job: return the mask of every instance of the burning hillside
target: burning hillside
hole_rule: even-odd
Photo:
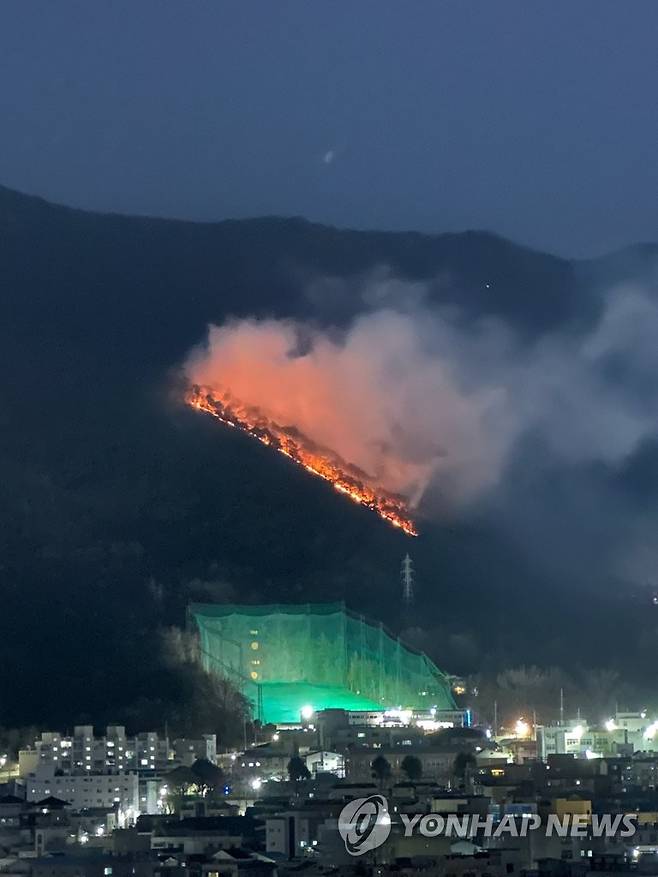
[[[241,430],[264,444],[277,450],[311,473],[331,483],[334,489],[375,512],[384,520],[411,536],[418,534],[409,512],[407,504],[403,497],[380,488],[373,483],[373,479],[357,467],[344,461],[338,454],[317,444],[293,426],[283,426],[263,414],[257,407],[245,404],[228,393],[194,385],[186,395],[186,402],[193,407],[209,414],[228,426]]]
[[[497,480],[505,449],[500,426],[506,396],[496,389],[480,388],[469,377],[472,358],[470,345],[448,325],[426,313],[402,314],[385,310],[366,313],[345,329],[325,328],[290,320],[244,318],[209,327],[206,341],[191,351],[182,367],[185,386],[201,388],[188,401],[273,447],[409,534],[415,533],[412,517],[430,483],[440,492],[442,509],[451,510],[469,501]],[[468,368],[461,369],[459,356],[467,356]]]

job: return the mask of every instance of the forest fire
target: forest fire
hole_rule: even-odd
[[[193,407],[211,415],[230,427],[239,429],[264,444],[277,450],[311,473],[331,483],[335,490],[377,513],[381,518],[410,536],[419,535],[411,518],[404,498],[368,483],[367,474],[343,460],[331,450],[319,446],[293,426],[282,426],[264,416],[258,408],[247,405],[234,398],[228,392],[220,393],[194,384],[186,395],[186,402]]]

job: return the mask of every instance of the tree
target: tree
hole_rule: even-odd
[[[162,805],[166,814],[174,814],[180,811],[184,798],[193,793],[199,780],[190,767],[181,765],[164,776],[165,786],[167,792],[162,801]]]
[[[222,787],[225,783],[225,777],[222,771],[215,765],[206,759],[198,759],[192,765],[191,770],[197,778],[197,785],[199,793],[204,796],[211,793],[215,792],[218,787]]]
[[[459,779],[464,780],[466,776],[467,772],[471,770],[477,766],[477,762],[474,755],[470,752],[463,751],[458,753],[453,764],[453,774]]]
[[[418,757],[411,755],[406,755],[401,764],[401,768],[411,782],[419,780],[422,775],[422,763]]]
[[[290,760],[287,767],[289,778],[291,781],[295,782],[309,779],[311,775],[304,760],[299,755],[295,755]]]
[[[32,727],[16,728],[13,729],[0,727],[0,756],[7,754],[9,760],[18,760],[18,756],[20,749],[33,747],[35,740],[39,737],[41,732],[37,727],[31,726]]]
[[[373,777],[377,778],[380,784],[383,785],[384,781],[391,776],[391,765],[385,757],[379,755],[372,761],[371,766]]]
[[[156,696],[143,696],[131,701],[130,706],[119,712],[119,717],[130,728],[137,730],[147,727],[163,727],[166,723],[172,736],[197,738],[206,733],[215,733],[224,743],[242,744],[245,718],[249,715],[249,705],[244,697],[229,680],[207,672],[194,657],[198,646],[195,638],[175,628],[169,628],[156,639],[157,650],[151,660],[147,657],[136,669],[138,688],[158,691]]]

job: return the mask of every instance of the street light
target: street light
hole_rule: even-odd
[[[658,731],[658,721],[655,721],[647,727],[644,733],[644,738],[648,740],[653,740],[653,739]]]
[[[515,725],[515,732],[517,737],[528,737],[530,730],[530,726],[523,718],[519,718]]]

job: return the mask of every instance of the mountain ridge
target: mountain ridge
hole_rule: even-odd
[[[419,574],[419,607],[407,625],[440,666],[458,673],[523,661],[526,654],[546,665],[580,626],[564,620],[564,607],[574,585],[589,593],[592,585],[576,575],[564,580],[531,557],[513,531],[504,531],[496,511],[481,510],[462,520],[425,520],[421,537],[413,542],[247,438],[233,435],[179,403],[178,366],[190,347],[203,339],[207,324],[241,316],[287,317],[345,327],[365,308],[359,286],[382,273],[420,285],[432,306],[458,309],[471,324],[488,317],[502,320],[527,342],[593,324],[602,309],[601,284],[610,271],[601,261],[579,263],[524,248],[488,232],[426,234],[340,230],[299,219],[272,218],[202,223],[95,213],[56,205],[0,187],[0,394],[0,573],[5,593],[0,621],[0,662],[20,671],[0,676],[0,704],[7,721],[73,720],[75,709],[99,719],[127,716],[145,689],[160,698],[168,685],[157,645],[162,628],[183,622],[186,602],[194,598],[280,601],[343,599],[399,628],[398,566],[410,548]],[[617,598],[608,586],[593,611],[596,627],[572,648],[572,659],[586,663],[594,649],[601,653],[613,634],[606,611]],[[56,672],[72,681],[70,692],[53,686],[36,705],[29,693],[39,687],[44,649],[52,655]],[[544,491],[556,481],[549,467],[533,458],[514,478]],[[636,270],[631,259],[616,257],[616,277]],[[552,603],[537,615],[536,594],[550,593]],[[308,296],[308,287],[319,278],[324,282],[316,296]],[[655,455],[646,451],[641,471],[654,466]],[[145,658],[138,645],[151,641],[153,654]],[[640,618],[643,603],[622,610]],[[568,468],[560,476],[567,485],[574,474]],[[550,620],[557,633],[543,637]],[[642,666],[641,654],[627,665]]]

